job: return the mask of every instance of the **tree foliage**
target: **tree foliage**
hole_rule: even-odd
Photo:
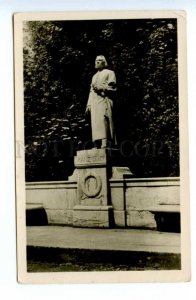
[[[57,21],[29,21],[24,24],[24,78],[25,122],[26,172],[26,180],[52,180],[65,179],[73,172],[73,157],[77,150],[91,147],[91,135],[89,123],[84,114],[88,96],[91,79],[94,72],[94,60],[97,55],[102,54],[106,56],[109,61],[110,67],[115,71],[117,78],[118,91],[115,100],[114,107],[118,145],[123,156],[127,157],[127,162],[135,176],[179,176],[179,152],[178,79],[177,56],[177,26],[176,19],[146,19],[142,20]]]

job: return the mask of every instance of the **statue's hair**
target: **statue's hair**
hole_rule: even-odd
[[[98,58],[102,59],[104,63],[104,67],[108,67],[108,64],[106,59],[104,55],[99,55],[95,58],[97,59]]]

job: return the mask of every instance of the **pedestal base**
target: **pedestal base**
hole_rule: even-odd
[[[74,207],[73,214],[73,226],[78,227],[91,227],[108,228],[112,226],[113,220],[112,216],[113,214],[113,210],[112,206],[81,206],[79,205]]]

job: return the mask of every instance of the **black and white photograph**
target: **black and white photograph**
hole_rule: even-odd
[[[15,111],[17,238],[18,280],[23,283],[94,282],[162,282],[187,281],[190,277],[188,163],[186,62],[186,14],[182,11],[156,11],[122,12],[108,12],[68,13],[19,13],[14,15],[15,103]]]

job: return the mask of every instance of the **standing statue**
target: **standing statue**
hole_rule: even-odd
[[[115,73],[111,70],[107,69],[108,65],[106,59],[103,55],[96,56],[95,65],[95,69],[97,69],[97,73],[93,76],[87,105],[86,112],[91,114],[91,120],[92,138],[93,142],[101,140],[101,148],[106,148],[112,143],[116,143],[112,114],[113,102],[113,97],[116,90],[116,78]]]

